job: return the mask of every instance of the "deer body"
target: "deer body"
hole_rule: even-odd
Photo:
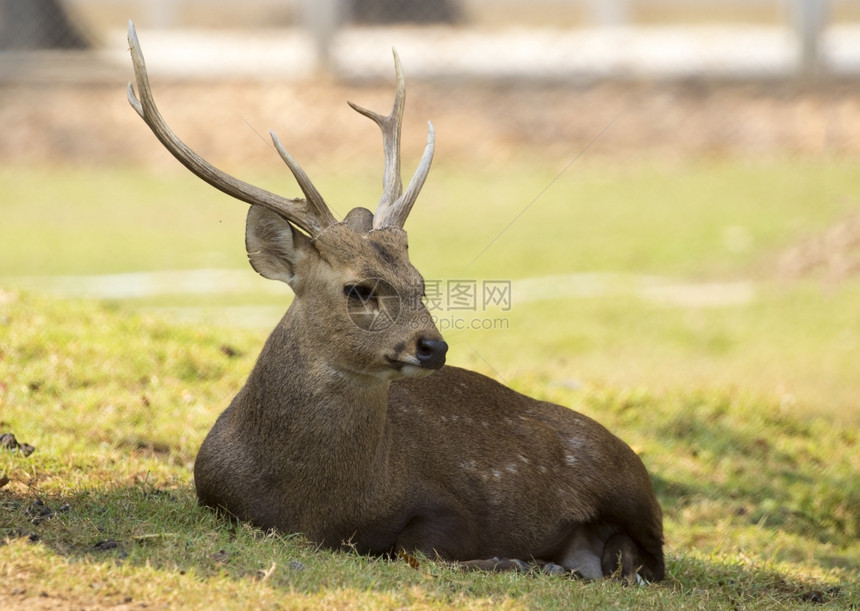
[[[429,170],[434,143],[432,125],[421,164],[405,191],[399,177],[399,145],[405,90],[396,54],[397,90],[393,112],[385,117],[352,105],[382,128],[385,159],[383,195],[375,213],[357,207],[338,223],[310,181],[273,135],[275,145],[305,194],[305,199],[287,199],[246,184],[212,167],[173,135],[155,107],[136,35],[130,25],[129,38],[140,97],[129,87],[129,101],[166,147],[194,173],[229,194],[250,203],[246,227],[246,246],[252,267],[263,276],[290,284],[296,299],[269,338],[243,388],[217,420],[197,455],[194,472],[199,502],[264,528],[303,533],[311,540],[330,547],[349,545],[363,553],[382,554],[416,550],[475,568],[518,568],[523,560],[558,566],[590,579],[614,574],[656,580],[663,578],[662,515],[646,469],[634,452],[597,422],[564,407],[531,399],[479,374],[444,365],[447,347],[422,301],[424,280],[408,259],[407,235],[402,227]]]
[[[371,403],[344,402],[314,409],[331,409],[332,430],[302,431],[278,454],[269,443],[254,446],[251,454],[236,428],[257,421],[263,428],[244,434],[292,440],[297,432],[292,418],[306,422],[307,403],[295,404],[287,397],[250,405],[244,390],[218,421],[202,447],[195,470],[195,481],[202,503],[231,508],[240,517],[263,527],[307,534],[310,539],[333,547],[348,542],[364,553],[382,554],[403,549],[459,560],[494,557],[540,559],[579,570],[589,577],[598,577],[603,545],[586,546],[593,560],[592,572],[566,561],[585,532],[598,531],[603,539],[619,531],[638,533],[653,570],[662,562],[660,512],[650,493],[650,480],[641,462],[627,446],[594,421],[563,407],[530,399],[476,373],[448,366],[429,377],[380,384]],[[256,369],[248,383],[258,384]],[[610,469],[615,477],[601,476]]]

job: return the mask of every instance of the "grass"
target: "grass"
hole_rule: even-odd
[[[531,295],[516,292],[512,311],[475,313],[486,318],[503,318],[511,332],[446,330],[453,361],[504,379],[541,372],[548,382],[665,390],[683,386],[715,390],[737,386],[791,409],[829,415],[841,421],[858,422],[860,390],[857,383],[860,294],[856,280],[825,286],[818,277],[787,283],[776,278],[776,253],[860,209],[860,179],[854,159],[799,159],[752,162],[733,160],[614,167],[600,161],[573,165],[535,160],[511,163],[504,174],[486,168],[437,167],[408,223],[413,261],[427,279],[514,279],[583,273],[628,274],[619,291],[585,298],[524,302]],[[271,329],[292,297],[288,288],[258,277],[247,266],[242,239],[245,207],[181,172],[155,177],[135,169],[0,168],[0,283],[15,285],[15,278],[31,276],[28,287],[49,289],[54,276],[203,268],[243,270],[241,292],[232,283],[203,294],[158,294],[126,301],[138,309],[155,310],[170,318]],[[643,300],[626,285],[652,275],[690,282],[730,280],[752,283],[753,297],[749,302],[717,307],[686,307]],[[353,204],[374,201],[379,193],[375,168],[333,175],[308,167],[340,215]],[[296,187],[284,177],[255,180],[279,192],[292,193]]]
[[[749,303],[717,307],[666,305],[628,296],[612,296],[539,302],[517,306],[503,315],[511,327],[508,331],[466,330],[445,333],[457,361],[481,372],[506,379],[537,374],[544,384],[579,387],[646,388],[657,393],[682,388],[718,393],[737,388],[796,414],[822,414],[836,422],[854,425],[860,424],[860,381],[857,374],[860,363],[860,287],[854,282],[829,295],[816,282],[802,282],[790,287],[763,284]]]
[[[0,469],[10,481],[0,492],[0,525],[6,583],[0,601],[11,607],[39,597],[74,606],[127,604],[202,607],[217,601],[227,607],[280,606],[291,608],[325,605],[355,607],[447,606],[566,607],[575,599],[584,609],[607,605],[706,608],[799,606],[818,599],[847,608],[860,592],[856,577],[860,561],[860,500],[857,428],[831,426],[827,420],[794,416],[741,391],[656,393],[609,388],[570,389],[523,377],[509,380],[520,390],[574,407],[601,420],[639,451],[652,473],[666,516],[670,578],[664,583],[640,590],[609,582],[590,584],[538,576],[462,574],[425,559],[417,566],[317,550],[300,537],[261,532],[244,526],[232,527],[195,505],[189,470],[197,448],[215,417],[242,383],[263,338],[253,331],[179,325],[114,306],[7,294],[0,315],[3,322],[0,344],[2,427],[37,449],[28,457],[12,451],[0,452]]]
[[[583,272],[625,272],[693,277],[734,275],[786,243],[812,234],[859,207],[860,180],[854,159],[824,159],[748,162],[730,161],[612,166],[604,162],[579,162],[566,170],[568,160],[549,162],[534,160],[506,164],[505,172],[483,167],[435,167],[407,224],[415,265],[428,277],[515,278]],[[0,167],[0,278],[17,276],[112,273],[136,270],[219,268],[247,269],[242,237],[246,207],[181,171],[157,176],[139,170]],[[379,195],[378,166],[334,174],[308,167],[323,195],[341,217],[353,206],[374,207]],[[255,178],[237,170],[237,175],[283,194],[297,194],[297,187],[286,176]]]
[[[427,278],[511,279],[590,272],[749,282],[754,290],[747,301],[707,306],[654,301],[622,279],[620,289],[589,296],[518,302],[510,310],[475,313],[507,320],[504,330],[447,330],[453,362],[485,372],[528,394],[567,405],[594,417],[632,445],[648,466],[665,512],[669,577],[645,589],[527,575],[464,574],[423,558],[417,566],[318,550],[300,537],[229,526],[195,505],[190,469],[203,436],[246,378],[267,332],[237,324],[212,325],[210,314],[184,324],[153,309],[193,306],[212,313],[228,306],[286,303],[289,297],[262,293],[165,296],[110,302],[60,300],[7,288],[0,292],[0,429],[37,448],[32,455],[0,449],[0,472],[10,481],[0,488],[0,606],[244,608],[370,607],[635,608],[801,608],[824,602],[835,608],[857,608],[860,565],[860,402],[860,285],[855,277],[830,286],[815,277],[789,281],[772,278],[774,253],[857,210],[860,180],[851,159],[700,163],[613,168],[598,162],[576,165],[531,203],[562,169],[521,162],[505,174],[438,167],[409,223],[412,259]],[[244,209],[182,174],[154,177],[134,170],[0,168],[0,278],[210,267],[246,269],[241,237]],[[318,186],[333,202],[375,201],[378,186],[365,175],[322,176]],[[270,179],[269,187],[290,194],[293,186]]]

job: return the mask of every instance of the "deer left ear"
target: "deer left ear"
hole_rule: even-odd
[[[300,261],[313,249],[310,239],[296,229],[280,215],[259,205],[251,205],[246,221],[246,249],[252,267],[263,277],[284,282],[291,286],[295,292],[298,279],[296,269]]]

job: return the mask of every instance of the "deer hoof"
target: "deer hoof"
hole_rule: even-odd
[[[554,563],[549,562],[540,567],[542,573],[555,576],[560,575],[564,575],[568,573],[567,569],[559,565]]]
[[[519,572],[526,572],[530,570],[529,564],[521,560],[517,559],[509,559],[501,561],[507,564],[508,569],[501,569],[504,570],[513,570]]]

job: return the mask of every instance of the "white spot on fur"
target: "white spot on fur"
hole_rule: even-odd
[[[474,471],[477,466],[476,460],[469,460],[460,463],[460,468],[467,471]]]
[[[513,474],[517,473],[518,469],[517,470],[517,465],[512,463],[506,466],[506,470],[511,473]]]
[[[568,454],[565,454],[565,461],[568,466],[570,466],[574,465],[577,461],[576,457],[570,453],[566,453]]]
[[[491,473],[494,478],[497,479],[501,479],[502,474],[499,470],[493,469],[491,469]]]
[[[570,449],[574,450],[578,450],[583,448],[587,444],[580,438],[576,437],[572,437],[567,439],[567,445]]]

